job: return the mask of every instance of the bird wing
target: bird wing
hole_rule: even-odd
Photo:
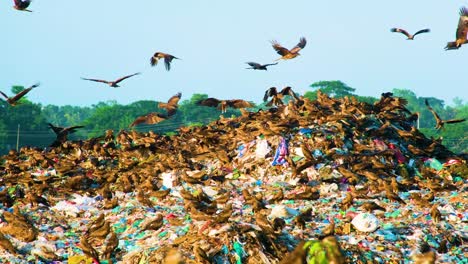
[[[456,39],[459,40],[467,40],[468,38],[468,8],[464,7],[463,6],[460,10],[460,17],[456,33]]]
[[[267,99],[271,96],[273,96],[277,94],[277,92],[276,87],[272,87],[267,90],[266,91],[264,95],[263,101],[267,101]]]
[[[171,63],[173,59],[178,59],[178,58],[172,55],[168,54],[167,53],[164,57],[164,61],[166,70],[169,71],[171,66],[170,63]]]
[[[221,101],[215,98],[208,98],[206,99],[197,101],[196,104],[198,105],[212,107],[217,107],[221,102]]]
[[[271,44],[272,42],[272,47],[275,49],[278,54],[284,56],[290,53],[292,53],[286,48],[285,48],[282,46],[276,41],[272,41]]]
[[[157,52],[151,57],[150,62],[151,66],[153,66],[157,65],[159,57],[159,53]]]
[[[268,64],[262,65],[265,67],[269,66],[276,65],[279,63],[277,62],[275,63]]]
[[[457,123],[466,121],[466,118],[462,118],[464,119],[452,119],[444,121],[444,123]]]
[[[95,82],[99,82],[108,84],[109,82],[109,81],[97,79],[93,79],[85,78],[82,77],[81,79]]]
[[[429,104],[428,100],[426,98],[425,103],[427,107],[432,113],[434,117],[435,118],[437,123],[438,123],[442,120],[441,119],[439,116],[433,109]]]
[[[0,94],[2,94],[6,99],[10,99],[9,98],[6,94],[1,91],[0,90]]]
[[[411,37],[411,36],[406,30],[398,28],[393,28],[392,27],[391,32],[398,32],[403,34],[409,38]]]
[[[158,123],[167,119],[167,116],[164,115],[160,113],[153,112],[146,115],[141,116],[137,117],[134,121],[130,126],[131,127],[143,123],[150,124],[154,124]]]
[[[19,100],[34,88],[33,85],[32,87],[28,87],[30,88],[25,89],[17,94],[13,97],[12,96],[11,101],[14,101],[15,102]]]
[[[246,62],[247,64],[254,68],[257,68],[263,66],[261,64],[254,62]]]
[[[68,127],[63,130],[69,132],[67,133],[72,133],[76,132],[76,129],[83,128],[85,127],[83,126],[70,126],[72,127]]]
[[[288,86],[284,88],[283,88],[280,93],[284,96],[285,95],[289,95],[293,97],[294,99],[299,100],[299,99],[295,93],[292,89],[292,88]]]
[[[55,134],[59,134],[60,132],[64,130],[64,128],[62,127],[54,126],[53,124],[49,123],[48,124],[49,128],[51,128],[54,132]]]
[[[298,52],[306,46],[306,42],[307,43],[305,38],[303,37],[301,37],[299,43],[293,48],[292,48],[290,52],[292,53],[296,53]]]
[[[118,83],[128,78],[132,77],[136,75],[138,75],[141,73],[139,72],[136,73],[122,77],[116,80],[115,83]]]
[[[412,36],[415,36],[422,33],[429,33],[430,31],[430,29],[423,29],[418,31]]]
[[[240,99],[234,99],[232,100],[226,100],[226,102],[229,107],[238,108],[243,108],[251,107],[255,106],[251,103],[247,101]]]
[[[181,97],[181,93],[180,92],[178,93],[177,94],[173,96],[169,99],[167,104],[173,106],[177,106],[179,101]]]

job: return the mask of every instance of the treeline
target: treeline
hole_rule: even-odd
[[[21,104],[11,108],[4,100],[0,101],[0,153],[5,154],[9,149],[16,148],[17,142],[20,146],[30,146],[47,147],[55,138],[55,134],[48,127],[47,122],[60,126],[84,125],[86,127],[70,137],[72,140],[89,138],[103,135],[105,130],[110,129],[117,131],[124,129],[128,130],[130,125],[136,117],[151,112],[164,111],[157,107],[157,102],[148,100],[135,102],[124,106],[114,101],[102,102],[88,107],[70,106],[41,105],[30,101],[26,98],[21,99]],[[452,125],[447,125],[443,131],[437,131],[433,128],[435,124],[434,118],[423,103],[427,98],[431,105],[439,114],[443,118],[459,118],[468,116],[468,104],[464,104],[461,99],[454,99],[454,106],[447,106],[444,101],[433,97],[426,98],[417,96],[414,92],[404,89],[393,89],[394,96],[401,96],[409,101],[408,107],[411,111],[420,113],[419,127],[427,136],[438,137],[443,137],[443,143],[456,152],[468,152],[468,122]],[[219,118],[221,112],[215,108],[198,106],[194,103],[209,96],[205,94],[194,94],[190,99],[180,100],[178,112],[172,118],[155,125],[140,125],[135,130],[142,131],[154,130],[156,133],[165,134],[175,133],[180,126],[201,125]],[[333,97],[355,96],[358,100],[373,103],[380,98],[361,96],[355,94],[355,89],[348,86],[340,81],[322,81],[311,84],[311,91],[306,92],[304,96],[315,100],[317,88]],[[227,117],[240,115],[240,111],[231,109],[222,116]],[[254,111],[267,108],[262,101],[254,108],[249,110]],[[14,86],[11,93],[16,93],[25,87]]]

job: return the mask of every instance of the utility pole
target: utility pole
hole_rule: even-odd
[[[16,147],[16,151],[19,151],[19,138],[20,128],[20,124],[18,124],[17,133],[17,138]]]

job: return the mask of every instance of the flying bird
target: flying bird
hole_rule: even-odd
[[[445,48],[445,50],[459,49],[462,45],[468,43],[468,8],[464,7],[462,7],[459,12],[460,16],[458,26],[456,32],[456,41],[450,42],[448,42]]]
[[[170,54],[160,52],[156,52],[151,58],[150,60],[151,66],[156,66],[158,62],[159,59],[164,59],[165,67],[168,72],[171,68],[171,63],[173,59],[180,59]]]
[[[292,59],[300,55],[299,52],[302,49],[306,46],[306,38],[302,37],[297,45],[290,50],[282,46],[276,41],[272,41],[272,46],[276,51],[280,56],[283,56],[275,61],[282,59],[284,60],[291,59]]]
[[[269,97],[273,97],[272,98],[267,104],[267,106],[275,105],[276,106],[283,105],[282,99],[285,95],[289,95],[293,97],[295,100],[299,100],[299,99],[290,86],[288,86],[284,88],[278,93],[276,87],[272,87],[267,90],[266,91],[264,95],[263,100],[264,102],[267,101]]]
[[[216,107],[222,111],[222,114],[226,112],[228,107],[235,108],[246,108],[253,107],[255,106],[251,103],[247,101],[240,99],[225,100],[221,100],[214,98],[206,98],[208,99],[199,100],[196,104],[201,106]]]
[[[6,99],[7,103],[13,106],[17,105],[18,101],[29,92],[34,88],[38,87],[41,84],[37,83],[32,86],[28,88],[25,89],[14,96],[13,97],[9,97],[4,93],[0,91],[0,92]]]
[[[122,77],[114,81],[109,81],[97,79],[93,79],[83,78],[80,79],[91,81],[105,83],[109,85],[111,87],[115,87],[113,88],[121,87],[117,84],[119,83],[126,79],[134,76],[137,75],[142,74],[138,72],[139,73],[136,73]]]
[[[428,100],[426,98],[425,103],[426,105],[429,110],[430,111],[431,111],[436,121],[435,129],[439,130],[443,128],[445,124],[452,123],[457,123],[466,121],[466,119],[458,119],[442,120],[437,113],[429,104]]]
[[[158,105],[159,109],[160,108],[166,109],[167,113],[167,117],[173,116],[176,112],[178,108],[178,103],[180,99],[182,94],[180,92],[170,98],[167,103],[160,102]]]
[[[279,63],[265,64],[264,65],[254,62],[245,62],[252,67],[248,68],[245,69],[261,70],[265,70],[266,71],[268,66],[276,65]]]
[[[407,38],[407,40],[414,40],[414,37],[419,34],[423,33],[427,33],[430,32],[430,29],[423,29],[418,31],[414,34],[412,35],[405,30],[403,29],[397,28],[393,28],[392,27],[391,32],[396,32],[404,34]]]
[[[14,0],[14,6],[13,6],[16,10],[23,11],[32,12],[32,11],[27,9],[31,3],[31,0]]]
[[[67,139],[68,135],[76,132],[78,128],[82,128],[85,126],[78,126],[62,127],[54,126],[53,124],[49,123],[48,124],[49,128],[51,128],[54,132],[56,135],[56,140],[49,146],[54,147],[60,146],[63,143],[67,141]]]
[[[163,121],[169,118],[168,117],[168,116],[164,114],[155,112],[151,112],[151,113],[141,116],[137,117],[134,121],[130,126],[131,127],[133,127],[140,124],[155,124]]]

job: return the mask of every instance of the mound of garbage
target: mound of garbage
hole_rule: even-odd
[[[168,136],[133,131],[107,132],[101,137],[83,141],[69,141],[47,150],[25,147],[0,158],[0,253],[0,262],[5,263],[343,263],[405,263],[409,260],[448,263],[460,263],[468,257],[467,243],[468,237],[468,169],[465,156],[458,156],[444,147],[439,140],[427,138],[413,126],[417,117],[405,108],[406,101],[387,95],[374,105],[348,98],[336,99],[318,92],[318,99],[313,101],[303,98],[266,110],[255,112],[241,111],[243,115],[233,118],[222,118],[205,126],[182,127],[176,135]]]

